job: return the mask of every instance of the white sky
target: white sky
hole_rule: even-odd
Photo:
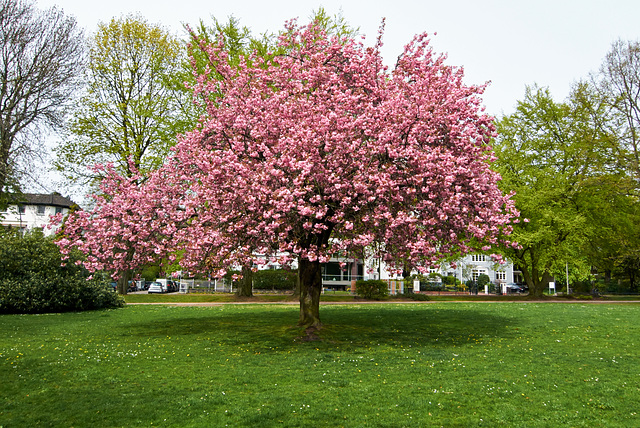
[[[321,6],[331,15],[341,12],[347,21],[367,37],[366,45],[373,44],[382,18],[387,18],[383,54],[387,63],[392,65],[404,46],[418,32],[438,33],[431,38],[434,50],[448,54],[448,64],[464,67],[467,84],[491,83],[484,96],[488,112],[497,116],[513,112],[517,101],[523,97],[525,86],[535,84],[549,87],[558,102],[567,96],[571,84],[598,69],[612,42],[617,39],[640,40],[640,1],[636,0],[409,0],[384,1],[380,0],[270,0],[201,1],[197,0],[111,0],[95,2],[84,0],[38,0],[40,9],[56,5],[75,17],[88,34],[94,32],[97,24],[128,13],[139,13],[150,22],[161,24],[176,35],[183,36],[182,24],[197,24],[200,19],[208,23],[211,15],[224,22],[232,14],[255,34],[279,31],[286,20],[297,17],[301,23],[306,23],[314,10]]]

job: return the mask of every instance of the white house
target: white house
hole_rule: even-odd
[[[381,279],[393,283],[402,281],[402,276],[389,272],[385,263],[373,258],[364,261],[360,259],[346,258],[332,258],[331,261],[322,265],[322,276],[324,288],[333,289],[349,289],[353,281],[361,279]],[[469,280],[476,280],[482,274],[486,274],[492,283],[498,285],[504,285],[510,283],[522,283],[521,274],[513,264],[508,261],[503,264],[498,263],[489,256],[480,254],[471,254],[457,261],[455,269],[448,263],[443,263],[440,267],[431,269],[430,272],[437,273],[443,276],[454,276],[463,283]],[[261,267],[261,269],[275,269],[281,267],[276,263],[271,263]],[[398,290],[401,285],[397,285]]]
[[[481,274],[486,274],[493,284],[500,285],[515,283],[519,284],[523,282],[520,271],[508,260],[503,264],[498,263],[489,256],[481,254],[472,254],[456,261],[455,269],[450,263],[442,263],[439,267],[430,269],[430,273],[437,273],[444,276],[454,276],[463,283],[469,280],[476,280]],[[365,279],[399,280],[403,278],[399,275],[393,274],[386,270],[384,262],[380,267],[375,260],[370,260],[367,271],[373,271],[373,273],[365,275]]]
[[[72,207],[77,206],[72,200],[57,193],[45,194],[35,194],[27,193],[22,195],[21,201],[9,205],[5,211],[0,212],[0,224],[5,227],[14,227],[24,231],[35,229],[41,229],[46,236],[55,233],[55,229],[48,229],[51,216],[60,213],[66,215]]]

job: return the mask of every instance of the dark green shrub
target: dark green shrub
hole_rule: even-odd
[[[403,293],[402,297],[410,299],[417,301],[428,301],[432,299],[427,295],[425,294],[416,293],[410,292],[412,293]]]
[[[478,289],[484,289],[484,286],[490,283],[490,279],[488,275],[486,274],[480,274],[478,277],[476,282],[477,282]]]
[[[88,280],[89,274],[84,268],[74,262],[78,259],[78,255],[72,255],[69,261],[63,266],[61,255],[52,238],[45,238],[40,231],[21,236],[18,232],[2,229],[0,233],[0,313],[38,313],[72,311],[119,307],[125,303],[109,286],[109,279],[105,277]]]
[[[388,285],[385,281],[379,280],[357,280],[356,283],[356,293],[360,296],[366,299],[381,300],[387,297],[389,293]]]
[[[295,289],[297,280],[297,271],[286,270],[282,269],[278,269],[274,270],[259,270],[254,274],[253,283],[254,289],[267,290],[267,289],[274,290],[291,290]]]
[[[460,284],[460,280],[454,276],[450,275],[442,277],[442,283],[446,286],[456,286]]]

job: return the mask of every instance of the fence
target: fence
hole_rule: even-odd
[[[212,293],[216,292],[225,293],[230,293],[234,292],[233,286],[232,282],[224,279],[216,280],[205,280],[183,279],[180,282],[180,293]]]

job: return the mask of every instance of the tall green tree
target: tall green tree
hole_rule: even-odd
[[[520,244],[520,248],[505,248],[504,252],[520,269],[532,295],[541,296],[554,274],[564,272],[567,263],[572,264],[574,279],[589,277],[590,266],[584,249],[594,235],[594,219],[607,215],[608,192],[619,183],[614,159],[611,155],[613,148],[611,135],[594,125],[585,103],[578,101],[577,90],[566,103],[555,103],[547,89],[534,87],[527,89],[524,99],[518,103],[516,112],[501,119],[497,125],[498,135],[494,147],[498,158],[496,165],[503,178],[501,185],[503,192],[515,192],[514,198],[524,220],[515,226],[513,238]]]
[[[160,166],[176,138],[179,107],[182,93],[171,86],[171,78],[179,72],[184,52],[178,40],[161,27],[147,22],[139,16],[127,16],[100,24],[90,43],[89,63],[86,74],[86,90],[84,96],[79,100],[69,127],[70,137],[57,148],[56,168],[74,183],[89,184],[98,177],[89,167],[95,164],[111,163],[125,176],[131,177],[136,169],[144,173]]]
[[[84,37],[74,18],[67,16],[59,9],[38,10],[32,1],[12,0],[0,0],[0,207],[7,202],[7,195],[18,190],[23,166],[27,165],[32,155],[42,152],[44,146],[41,136],[42,129],[58,129],[63,123],[66,110],[78,85],[78,77],[81,73],[84,57]]]

